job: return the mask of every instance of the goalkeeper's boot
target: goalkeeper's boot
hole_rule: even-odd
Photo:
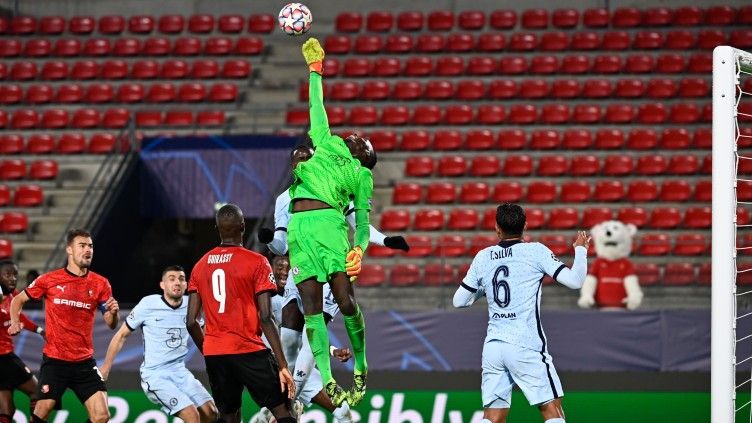
[[[344,401],[348,399],[348,395],[347,391],[343,390],[333,379],[326,385],[326,393],[329,397],[335,407],[339,407]]]
[[[354,407],[358,405],[362,401],[365,396],[366,392],[366,386],[367,374],[355,374],[354,377],[353,386],[349,393],[349,404]]]
[[[269,423],[273,418],[272,412],[265,407],[258,411],[255,415],[251,417],[250,423]]]
[[[301,415],[302,415],[304,411],[304,407],[303,403],[299,400],[295,400],[292,405],[293,405],[293,411],[295,416],[299,419]]]

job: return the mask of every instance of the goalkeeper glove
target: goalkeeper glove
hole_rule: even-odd
[[[274,236],[274,232],[272,229],[266,228],[261,228],[258,232],[257,236],[259,241],[264,244],[268,244],[273,240]]]
[[[354,282],[357,277],[360,273],[361,269],[361,264],[363,256],[363,251],[358,245],[348,252],[346,259],[346,270],[347,274],[350,278],[351,282]]]
[[[409,251],[410,247],[403,236],[393,236],[391,237],[386,237],[384,240],[384,244],[387,248],[398,250]]]
[[[322,73],[323,61],[325,55],[324,51],[319,42],[316,38],[310,38],[302,45],[302,52],[306,62],[309,67],[309,71],[320,73]]]

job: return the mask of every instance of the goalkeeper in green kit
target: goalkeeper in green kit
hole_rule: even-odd
[[[367,368],[365,352],[365,322],[360,309],[355,301],[352,283],[360,272],[361,262],[369,241],[369,215],[373,190],[373,176],[371,171],[376,163],[376,155],[369,140],[356,136],[351,136],[344,140],[338,136],[331,134],[323,102],[322,85],[322,66],[324,52],[318,41],[314,37],[303,44],[302,51],[309,68],[310,135],[315,149],[314,155],[307,161],[300,163],[294,170],[294,180],[290,189],[292,216],[287,228],[291,270],[303,304],[307,336],[327,394],[337,407],[346,400],[353,406],[357,405],[365,396]],[[353,388],[346,392],[337,384],[332,375],[329,354],[329,339],[323,313],[323,286],[327,282],[343,315],[346,329],[351,343],[355,362]],[[348,225],[343,214],[351,200],[354,204],[356,223],[354,247],[350,246]]]

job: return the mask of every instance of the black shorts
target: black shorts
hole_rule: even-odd
[[[261,407],[273,408],[288,402],[287,393],[280,390],[279,368],[269,349],[249,353],[206,356],[205,361],[213,398],[221,414],[231,414],[240,409],[243,387],[247,388],[253,400]]]
[[[17,355],[13,353],[0,355],[0,390],[13,390],[30,380],[34,376],[30,370]]]
[[[73,391],[82,404],[98,391],[106,391],[105,384],[93,358],[76,362],[65,361],[51,358],[44,356],[41,366],[38,387],[38,399],[50,399],[60,402],[64,392],[68,387]]]

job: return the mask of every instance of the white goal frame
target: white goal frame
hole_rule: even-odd
[[[736,216],[737,200],[736,196],[737,178],[737,99],[738,69],[752,73],[752,54],[727,46],[719,46],[714,49],[713,56],[712,113],[712,264],[711,340],[711,423],[734,423],[736,411],[736,322],[737,296],[736,283],[737,275]]]

